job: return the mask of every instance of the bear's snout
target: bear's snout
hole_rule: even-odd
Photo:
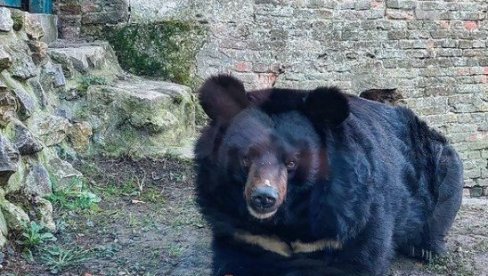
[[[259,187],[252,192],[251,197],[250,203],[251,207],[252,208],[259,212],[268,212],[272,210],[278,198],[278,191],[274,188],[269,186],[265,186],[263,187]]]
[[[251,165],[250,169],[245,187],[244,195],[249,213],[252,216],[259,219],[266,219],[272,217],[277,211],[285,199],[287,187],[287,179],[286,170],[280,166],[275,162],[255,162]],[[268,164],[267,166],[263,166],[263,164]]]

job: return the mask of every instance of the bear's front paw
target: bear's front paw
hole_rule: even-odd
[[[411,246],[409,252],[409,256],[416,259],[419,259],[426,262],[430,262],[432,261],[434,257],[438,256],[439,254],[431,250],[425,249],[419,247]]]

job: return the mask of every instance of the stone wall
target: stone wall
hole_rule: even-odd
[[[8,234],[21,232],[30,221],[34,221],[51,230],[56,228],[52,215],[53,207],[47,198],[54,192],[68,190],[81,193],[81,174],[58,156],[59,149],[68,148],[69,136],[84,138],[76,132],[79,126],[62,116],[58,107],[59,94],[63,93],[67,83],[61,65],[54,63],[48,55],[48,45],[42,41],[45,34],[51,32],[42,28],[51,24],[43,25],[43,16],[0,7],[0,249],[6,243]]]
[[[197,76],[201,79],[220,72],[228,72],[244,80],[248,88],[277,87],[311,88],[321,85],[336,85],[351,93],[357,94],[365,89],[378,88],[395,88],[404,97],[403,102],[418,113],[434,127],[444,133],[459,151],[464,161],[466,186],[473,196],[488,195],[488,21],[488,2],[483,0],[455,1],[427,1],[367,0],[353,1],[307,0],[292,1],[282,0],[239,0],[235,1],[213,0],[163,0],[154,1],[130,0],[130,20],[133,24],[174,20],[188,20],[204,25],[209,31],[207,40],[196,56]]]

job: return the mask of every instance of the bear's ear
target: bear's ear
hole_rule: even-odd
[[[228,75],[219,75],[208,78],[199,90],[199,101],[205,112],[212,120],[217,120],[221,123],[225,124],[231,120],[234,116],[249,105],[249,104],[243,84],[237,79]]]
[[[333,127],[338,125],[344,121],[348,117],[350,110],[347,96],[336,87],[319,87],[312,91],[307,97],[305,101],[305,112],[313,122],[319,125],[325,123]]]

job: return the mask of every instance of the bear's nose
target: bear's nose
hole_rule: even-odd
[[[252,195],[251,196],[251,204],[253,208],[254,209],[258,211],[266,211],[270,208],[273,207],[277,200],[278,196],[278,192],[272,187],[266,186],[262,186],[264,187],[259,187],[253,191]]]

